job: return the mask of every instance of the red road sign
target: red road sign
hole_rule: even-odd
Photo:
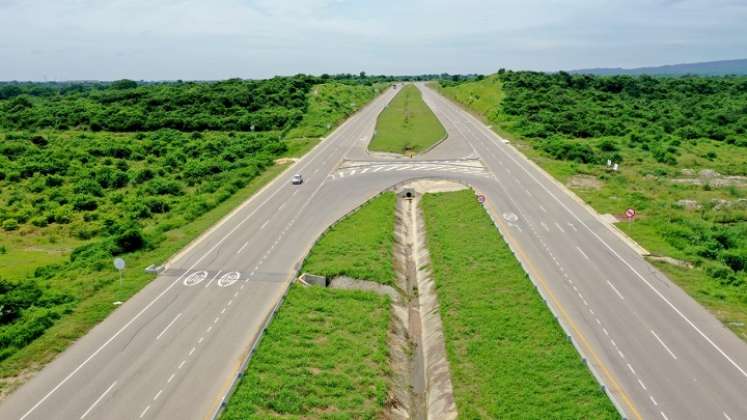
[[[628,208],[625,213],[625,214],[628,219],[632,219],[636,214],[635,210],[632,208]]]
[[[480,204],[484,203],[486,199],[484,195],[480,194],[481,195],[477,195],[477,199]]]

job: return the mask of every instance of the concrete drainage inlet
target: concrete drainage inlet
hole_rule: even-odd
[[[396,392],[407,412],[404,418],[423,419],[451,419],[457,417],[445,348],[443,332],[436,293],[430,270],[430,258],[425,244],[424,223],[419,203],[419,196],[414,189],[406,188],[399,194],[396,209],[395,244],[395,267],[397,287],[402,296],[397,323],[404,329],[397,340],[404,341],[406,350],[399,355],[393,346],[393,371],[398,377],[394,382],[401,388]],[[392,417],[398,417],[402,414],[393,409]]]

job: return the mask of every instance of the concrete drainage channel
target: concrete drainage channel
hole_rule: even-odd
[[[343,277],[338,277],[331,280],[308,275],[302,276],[302,281],[310,284],[325,285],[333,288],[363,290],[391,296],[393,319],[389,334],[390,351],[393,376],[393,388],[385,417],[399,419],[455,419],[457,416],[436,292],[430,269],[430,258],[426,247],[424,218],[419,203],[421,193],[428,191],[452,191],[466,188],[462,185],[444,181],[421,180],[400,187],[397,196],[394,255],[395,287]]]

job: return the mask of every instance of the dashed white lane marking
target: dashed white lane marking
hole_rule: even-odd
[[[585,253],[580,247],[576,246],[576,248],[581,255],[587,260],[590,260],[588,256]]]
[[[730,418],[729,416],[726,412],[722,412],[723,415],[726,420],[731,420],[731,416]]]
[[[547,213],[547,210],[541,205],[537,206],[541,209],[540,210],[544,212],[545,213]]]
[[[657,401],[652,397],[654,396],[649,395],[649,397],[654,406],[658,406],[658,405]]]
[[[166,332],[182,315],[182,313],[180,313],[175,316],[175,317],[158,335],[155,340],[159,340]]]
[[[663,341],[656,333],[654,330],[650,330],[651,333],[670,355],[673,359],[677,360],[677,357],[672,351]]]
[[[163,389],[162,389],[160,390],[159,390],[157,394],[154,396],[153,401],[155,401],[159,398],[163,391]]]
[[[213,327],[211,324],[206,330],[206,333],[210,333]]]
[[[234,300],[229,300],[227,304],[227,306],[231,306],[233,301]]]
[[[633,374],[633,375],[637,376],[637,374],[634,369],[630,363],[627,363],[627,366],[629,369]]]
[[[618,349],[617,352],[621,359],[625,359],[625,357],[623,353]]]
[[[175,377],[175,373],[172,373],[170,377],[168,378],[167,383],[170,383]]]
[[[300,190],[295,190],[292,194],[291,196],[295,196],[298,192]]]
[[[578,231],[574,224],[573,224],[569,222],[567,222],[567,225],[570,227],[576,232]]]
[[[559,223],[555,222],[554,223],[558,230],[562,232],[563,233],[565,233],[565,230],[563,229]]]
[[[117,381],[115,381],[104,391],[80,417],[81,420],[85,418],[95,407],[111,390],[116,385]]]
[[[548,226],[543,222],[540,222],[540,224],[543,228],[545,231],[550,232],[550,230]]]
[[[225,306],[221,311],[221,312],[219,313],[224,314],[226,310]]]
[[[246,242],[242,245],[236,253],[237,254],[241,253],[249,244],[248,240],[247,242]]]
[[[286,202],[282,203],[278,208],[278,211],[280,211],[284,208],[287,203]]]
[[[141,413],[139,417],[139,418],[143,418],[146,415],[150,408],[150,405],[149,405],[145,407],[145,408]]]
[[[216,317],[213,322],[215,324],[219,321],[220,317]]]
[[[198,343],[199,344],[201,344],[204,340],[204,336],[203,336],[199,338]]]
[[[205,288],[209,287],[216,278],[221,274],[222,270],[219,270],[211,280],[204,286]]]
[[[259,229],[259,230],[263,230],[269,222],[269,219],[267,220],[263,223]]]
[[[621,300],[625,300],[623,296],[615,286],[608,280],[606,282],[618,296]]]
[[[663,411],[661,412],[660,413],[660,414],[664,420],[669,420],[668,418]]]
[[[177,369],[181,369],[184,365],[186,362],[186,360],[182,360],[180,364],[179,364]]]
[[[605,330],[607,329],[603,327],[602,329],[605,335],[609,336],[609,334],[607,330]]]
[[[197,347],[191,347],[193,348],[189,351],[188,356],[190,356],[195,352],[196,348]]]
[[[638,379],[638,382],[641,387],[645,390],[647,390],[647,387],[646,386],[641,379]]]

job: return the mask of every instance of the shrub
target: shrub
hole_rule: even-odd
[[[8,231],[12,231],[17,229],[18,227],[18,223],[16,219],[10,218],[3,221],[2,226],[3,230]]]

